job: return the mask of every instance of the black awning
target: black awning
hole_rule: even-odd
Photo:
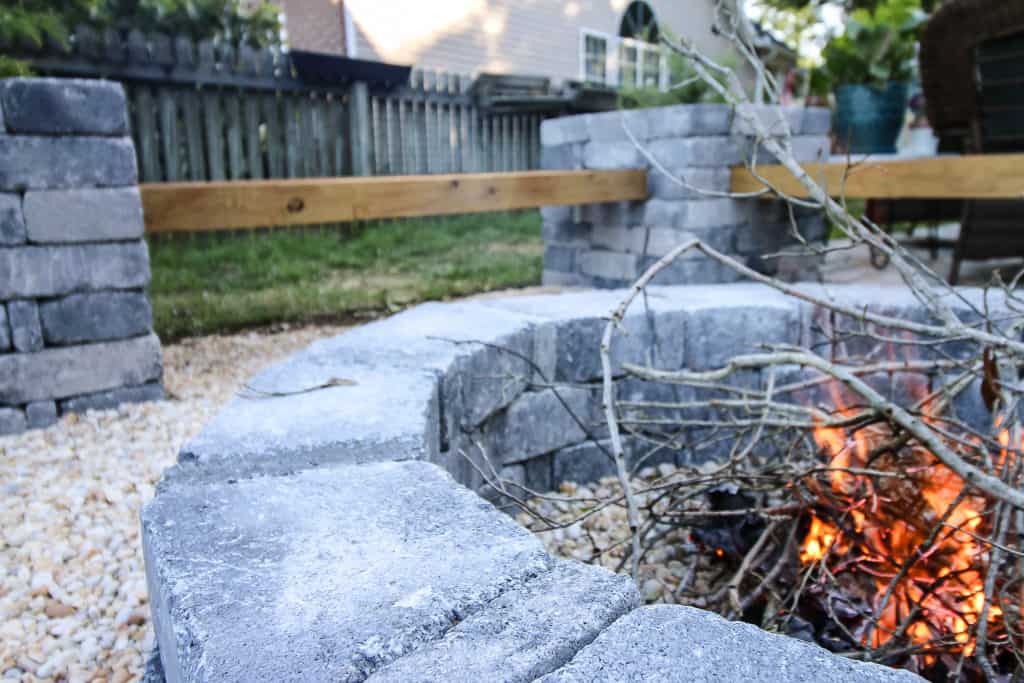
[[[372,90],[388,90],[408,84],[411,67],[350,58],[330,54],[292,50],[289,55],[295,74],[304,83],[333,87],[345,86],[355,81],[366,81]]]

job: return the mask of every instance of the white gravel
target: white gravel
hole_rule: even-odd
[[[624,505],[595,506],[595,502],[621,498],[621,485],[616,477],[606,477],[593,484],[582,486],[572,482],[561,482],[559,490],[525,501],[529,508],[559,526],[552,529],[545,523],[523,511],[515,516],[522,526],[534,531],[552,554],[596,565],[628,575],[631,567],[625,559],[631,537]],[[696,551],[684,530],[659,526],[657,540],[650,544],[639,566],[638,585],[642,598],[647,602],[672,604],[680,602],[676,592],[687,571],[682,560]],[[635,490],[642,491],[656,484],[665,484],[677,476],[683,477],[686,473],[673,465],[663,464],[656,467],[643,468],[633,480]],[[641,527],[649,517],[646,511],[656,502],[656,493],[638,493]],[[667,503],[659,499],[654,508],[664,512]]]
[[[0,438],[0,680],[85,682],[138,680],[153,642],[139,537],[139,510],[151,496],[161,472],[173,463],[178,450],[246,380],[260,368],[320,338],[339,333],[341,327],[310,327],[273,333],[258,332],[192,339],[164,348],[165,380],[169,400],[64,418],[51,428]]]

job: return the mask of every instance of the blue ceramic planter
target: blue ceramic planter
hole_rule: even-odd
[[[848,148],[851,153],[864,154],[890,154],[896,151],[895,145],[904,121],[908,97],[909,83],[902,81],[890,81],[882,88],[865,85],[848,85],[836,87],[836,107],[834,131],[841,145]]]

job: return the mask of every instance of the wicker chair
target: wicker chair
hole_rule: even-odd
[[[930,122],[940,139],[940,151],[967,153],[1004,153],[1024,151],[1024,0],[950,0],[935,13],[923,30],[920,53],[921,78]],[[1024,257],[1024,201],[969,201],[963,202],[960,234],[955,244],[950,282],[956,284],[962,260],[1002,257]]]

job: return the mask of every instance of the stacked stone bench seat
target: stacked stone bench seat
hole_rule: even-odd
[[[786,249],[797,252],[791,222],[794,217],[805,241],[823,240],[827,230],[820,212],[797,207],[792,217],[784,201],[730,197],[731,167],[753,161],[766,165],[775,161],[760,145],[747,114],[761,120],[770,136],[790,135],[794,156],[804,163],[828,159],[831,112],[826,108],[811,108],[745,105],[742,110],[723,104],[685,104],[672,106],[579,115],[545,120],[541,128],[543,169],[647,169],[650,197],[645,201],[542,208],[544,244],[543,283],[551,285],[599,287],[628,287],[642,272],[670,250],[687,240],[698,239],[755,270],[793,280],[816,280],[817,257],[793,254],[783,258],[764,258]],[[684,254],[659,277],[663,284],[702,284],[735,282],[741,279],[734,269],[693,252]]]
[[[588,446],[601,439],[598,392],[598,331],[625,291],[597,290],[554,295],[425,304],[315,344],[258,374],[181,453],[141,515],[145,562],[159,650],[148,680],[187,681],[487,680],[622,681],[919,680],[911,673],[842,659],[814,646],[681,606],[643,607],[629,579],[547,555],[538,541],[480,495],[494,499],[483,475],[493,472],[537,490],[548,490],[558,479],[600,476],[603,453]],[[710,367],[728,355],[772,342],[814,343],[820,311],[760,285],[652,287],[647,305],[632,308],[612,349],[614,362],[650,362],[661,368]],[[918,303],[897,291],[848,286],[828,289],[829,296],[911,315]],[[567,404],[580,420],[566,419]]]
[[[137,180],[135,152],[128,131],[127,107],[122,86],[113,82],[65,79],[9,79],[0,82],[0,435],[49,425],[62,413],[112,407],[122,402],[156,399],[162,397],[160,344],[153,332],[151,308],[144,290],[150,279],[148,252],[143,237],[143,215]]]

